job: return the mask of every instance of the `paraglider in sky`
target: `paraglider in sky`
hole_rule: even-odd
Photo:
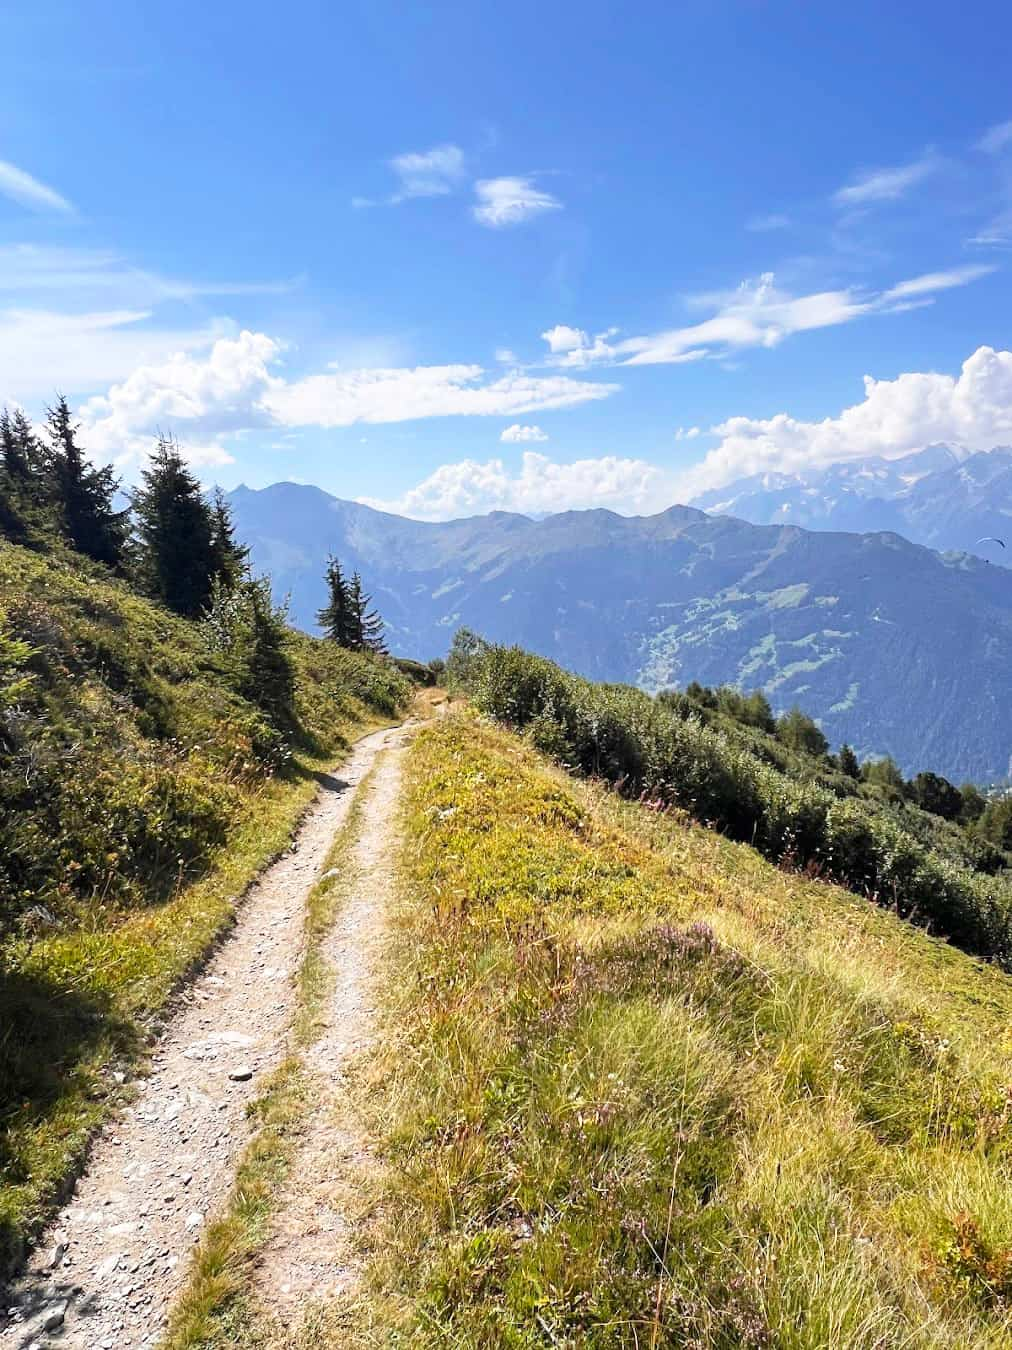
[[[980,544],[986,542],[993,542],[999,544],[1004,550],[1006,547],[1005,542],[1000,538],[992,536],[986,536],[977,540],[975,544]]]

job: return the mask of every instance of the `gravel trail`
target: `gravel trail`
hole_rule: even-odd
[[[334,924],[324,942],[323,954],[332,972],[333,987],[321,1035],[305,1053],[304,1062],[310,1081],[307,1097],[312,1104],[277,1207],[272,1234],[258,1263],[254,1292],[269,1317],[277,1342],[286,1343],[310,1305],[355,1292],[360,1272],[355,1244],[356,1224],[366,1200],[372,1163],[369,1143],[346,1087],[346,1075],[355,1058],[368,1049],[374,1035],[377,966],[395,883],[396,809],[401,777],[402,749],[408,738],[402,734],[376,764],[347,860],[348,886]]]
[[[69,1347],[80,1350],[126,1350],[154,1346],[164,1331],[169,1307],[187,1271],[189,1255],[207,1219],[228,1194],[237,1159],[251,1136],[244,1108],[259,1092],[259,1081],[283,1059],[294,1003],[294,979],[302,949],[304,905],[336,832],[349,811],[357,787],[381,750],[404,737],[399,727],[374,733],[358,742],[336,776],[326,776],[290,851],[265,872],[242,903],[235,926],[201,974],[186,990],[153,1053],[150,1074],[138,1080],[136,1100],[107,1125],[93,1146],[86,1173],[0,1309],[0,1348]]]

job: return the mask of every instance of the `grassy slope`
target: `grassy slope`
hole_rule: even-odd
[[[373,1298],[358,1314],[362,1343],[456,1346],[1000,1346],[1012,1338],[1012,1246],[1010,1080],[1011,981],[844,891],[774,869],[750,850],[669,815],[657,815],[556,773],[517,740],[462,715],[420,734],[410,754],[404,863],[410,879],[388,986],[387,1050],[374,1101],[389,1167],[381,1221],[374,1235]]]
[[[297,723],[288,734],[291,755],[277,774],[256,759],[254,740],[264,731],[258,711],[230,693],[207,655],[199,631],[80,562],[5,546],[0,551],[0,615],[8,632],[34,648],[15,742],[0,753],[0,819],[8,852],[21,851],[37,868],[31,893],[2,895],[7,926],[0,938],[0,1266],[19,1254],[49,1214],[65,1180],[82,1158],[90,1135],[123,1093],[114,1075],[143,1057],[146,1035],[179,982],[233,919],[236,902],[255,875],[283,848],[317,787],[317,773],[331,766],[352,738],[389,721],[407,686],[370,662],[293,633],[290,647],[298,678]],[[156,866],[128,822],[159,823],[166,864]],[[187,811],[193,801],[223,834],[193,832]],[[22,786],[35,772],[44,786],[24,796]],[[53,801],[56,784],[65,782],[74,799]],[[45,904],[41,925],[31,904]],[[115,832],[126,842],[109,849]]]

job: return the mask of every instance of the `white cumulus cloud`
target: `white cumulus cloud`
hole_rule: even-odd
[[[270,425],[272,420],[259,404],[276,379],[269,371],[281,352],[280,344],[266,335],[244,331],[237,338],[217,340],[208,352],[199,354],[176,353],[164,361],[137,367],[123,382],[113,385],[107,394],[90,398],[80,410],[82,429],[90,453],[122,463],[149,450],[152,436],[160,431],[177,433],[189,455],[205,462],[220,462],[228,457],[220,438],[254,426]]]
[[[891,459],[936,442],[947,442],[973,450],[987,450],[1012,440],[1012,353],[981,346],[964,363],[958,376],[931,372],[904,373],[889,381],[864,377],[864,400],[820,421],[802,421],[783,412],[765,420],[734,416],[711,429],[721,442],[679,480],[683,498],[752,474],[770,471],[787,472],[875,455]]]
[[[538,425],[523,425],[518,423],[510,426],[503,430],[499,439],[503,443],[547,442],[550,438]]]
[[[499,458],[481,462],[470,460],[442,466],[394,501],[363,500],[378,508],[419,519],[444,520],[496,510],[533,514],[596,507],[603,507],[625,513],[654,512],[670,501],[671,474],[643,460],[606,456],[563,464],[534,451],[525,451],[519,471],[511,471]]]
[[[157,430],[174,432],[184,444],[198,442],[206,459],[215,445],[224,454],[223,440],[240,432],[267,427],[345,427],[360,423],[391,423],[431,417],[470,415],[505,416],[570,406],[610,396],[619,386],[556,375],[538,377],[515,371],[493,379],[478,365],[335,369],[288,380],[278,369],[283,344],[265,334],[245,331],[237,337],[218,339],[206,352],[174,354],[168,359],[141,365],[105,394],[89,399],[80,411],[90,451],[122,461],[146,449]]]
[[[46,210],[68,213],[73,211],[73,206],[68,200],[55,190],[9,162],[0,160],[0,194],[26,207],[36,210]]]
[[[475,189],[477,204],[472,208],[474,217],[480,224],[493,228],[499,228],[517,225],[544,213],[562,209],[562,202],[551,194],[535,186],[531,177],[505,176],[476,182]]]

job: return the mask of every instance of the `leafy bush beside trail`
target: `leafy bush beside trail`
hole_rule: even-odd
[[[527,733],[534,744],[568,766],[611,783],[625,795],[677,806],[739,840],[752,843],[767,857],[842,882],[972,952],[1012,964],[1012,887],[1005,877],[986,875],[969,865],[970,851],[944,834],[944,822],[937,822],[941,848],[929,846],[873,798],[840,795],[817,782],[787,773],[756,753],[743,738],[705,724],[700,716],[631,687],[593,684],[519,648],[489,645],[465,633],[450,656],[450,674],[481,712]],[[915,823],[926,814],[913,807],[907,810]]]
[[[263,583],[251,582],[222,599],[206,623],[187,622],[132,593],[124,584],[81,561],[2,546],[0,567],[0,933],[78,922],[100,910],[108,923],[117,910],[150,904],[204,869],[240,818],[249,793],[288,764],[297,747],[326,753],[340,743],[340,729],[364,710],[389,717],[407,702],[409,684],[392,666],[286,629]]]

